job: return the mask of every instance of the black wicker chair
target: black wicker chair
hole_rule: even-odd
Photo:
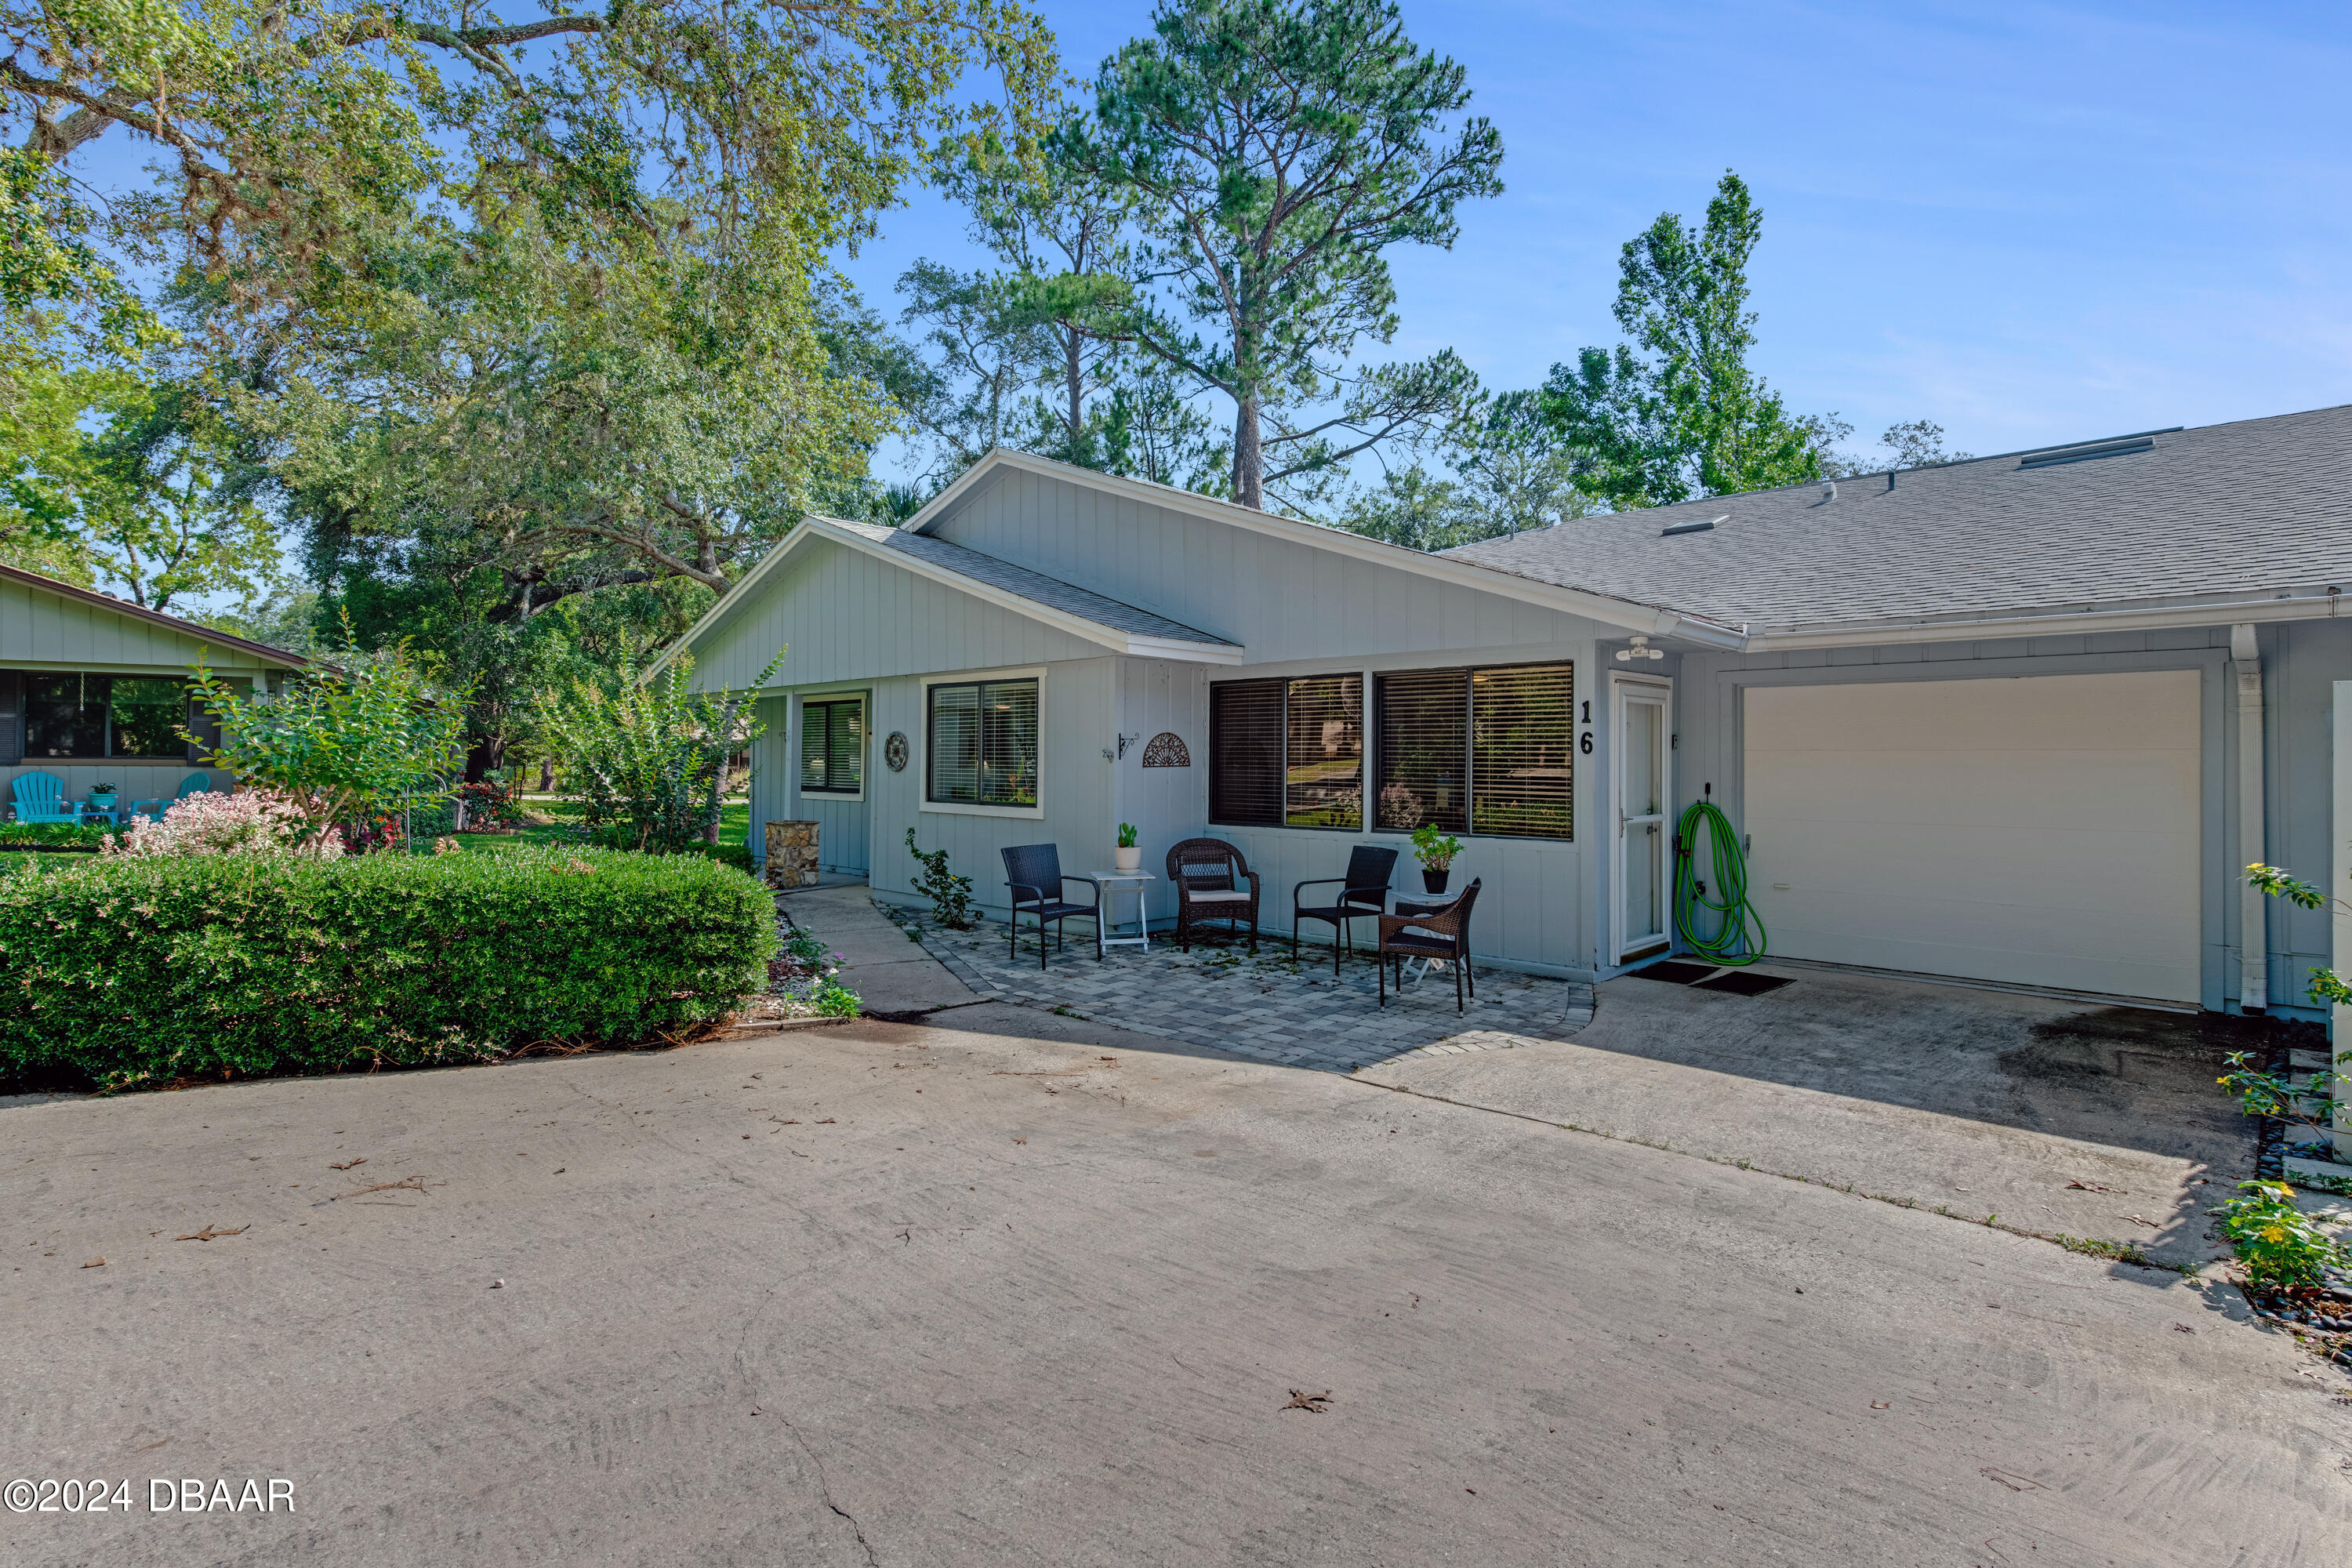
[[[1017,957],[1018,921],[1023,912],[1034,916],[1038,922],[1041,970],[1046,967],[1045,924],[1054,923],[1057,944],[1066,945],[1063,922],[1073,915],[1094,919],[1097,928],[1097,960],[1101,958],[1100,885],[1090,878],[1064,876],[1059,870],[1057,845],[1045,844],[1002,848],[1012,904],[1010,957]],[[1072,882],[1082,883],[1094,891],[1092,902],[1081,903],[1062,900],[1063,885]]]
[[[1448,959],[1454,979],[1458,1014],[1465,1011],[1464,986],[1467,981],[1471,996],[1475,998],[1475,976],[1471,973],[1468,956],[1470,919],[1483,879],[1474,879],[1455,901],[1441,911],[1423,915],[1382,915],[1380,921],[1381,940],[1378,953],[1381,1007],[1385,1005],[1391,962],[1396,964],[1398,991],[1402,995],[1402,964],[1406,958]],[[1401,901],[1410,904],[1417,900],[1407,899]]]
[[[1189,952],[1191,936],[1200,921],[1226,921],[1230,933],[1239,935],[1241,921],[1247,920],[1251,952],[1255,952],[1258,937],[1260,876],[1249,870],[1240,849],[1225,841],[1203,837],[1181,841],[1167,853],[1167,874],[1178,895],[1177,931],[1181,950]]]
[[[1368,916],[1377,919],[1383,911],[1384,897],[1390,889],[1398,850],[1360,844],[1351,850],[1345,878],[1305,880],[1294,885],[1293,959],[1298,958],[1301,921],[1311,919],[1330,924],[1334,929],[1334,973],[1340,973],[1342,948],[1352,952],[1352,920]],[[1306,886],[1342,886],[1337,903],[1307,906],[1300,898]]]

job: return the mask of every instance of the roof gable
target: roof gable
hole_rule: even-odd
[[[0,564],[0,667],[37,668],[186,669],[202,661],[218,669],[301,668],[308,663],[301,656],[236,637],[186,620],[12,566]]]

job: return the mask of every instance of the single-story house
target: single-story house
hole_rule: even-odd
[[[0,806],[13,815],[13,781],[29,772],[44,772],[60,780],[63,795],[80,802],[97,784],[114,784],[121,803],[173,798],[191,772],[205,772],[215,790],[231,787],[227,771],[199,767],[199,751],[176,732],[183,727],[207,733],[205,716],[191,703],[186,686],[197,664],[249,689],[274,690],[306,663],[301,657],[12,566],[0,565]]]
[[[1229,839],[1264,876],[1265,926],[1286,931],[1295,881],[1339,875],[1356,842],[1409,847],[1408,829],[1431,822],[1467,842],[1454,877],[1484,879],[1472,946],[1486,961],[1551,974],[1602,977],[1682,946],[1670,907],[1676,817],[1694,799],[1716,802],[1742,837],[1770,953],[1800,960],[2186,1006],[2301,1009],[2309,969],[2329,962],[2329,921],[2244,890],[2241,868],[2260,858],[2315,878],[2341,875],[2333,732],[2351,683],[2352,405],[2192,429],[2179,428],[1596,517],[1430,555],[1179,490],[995,450],[898,529],[813,517],[754,567],[687,636],[697,686],[742,685],[788,643],[754,754],[752,850],[767,820],[816,820],[826,867],[866,874],[877,899],[915,902],[908,828],[1003,913],[1002,847],[1054,840],[1069,872],[1108,868],[1118,824],[1139,827],[1148,871],[1189,836]],[[1173,913],[1164,880],[1150,891],[1155,919]]]

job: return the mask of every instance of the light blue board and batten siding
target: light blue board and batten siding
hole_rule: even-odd
[[[0,580],[0,668],[108,673],[186,675],[201,661],[214,671],[246,674],[270,668],[243,650],[205,643],[197,637],[101,606],[47,593],[13,580]]]
[[[706,633],[696,647],[692,684],[698,689],[747,686],[782,647],[788,651],[771,684],[779,688],[859,682],[880,677],[1021,666],[1101,656],[1103,647],[1023,616],[846,545],[815,540],[777,577],[761,585],[732,617]]]
[[[802,693],[793,692],[761,698],[757,710],[765,730],[752,749],[751,844],[755,858],[765,858],[764,824],[771,820],[813,820],[819,824],[819,864],[823,870],[864,873],[870,867],[869,802],[874,788],[870,771],[880,767],[880,731],[869,737],[866,749],[867,784],[862,799],[853,800],[799,791]],[[873,720],[871,688],[856,688],[867,694],[869,728]],[[826,688],[826,695],[843,694],[843,687]]]
[[[1242,644],[1252,665],[1333,657],[1575,643],[1591,638],[1597,628],[1581,617],[1202,518],[1045,476],[1008,470],[995,484],[971,497],[931,529],[936,535]]]
[[[931,808],[922,800],[924,686],[919,676],[887,676],[866,682],[871,714],[864,803],[835,801],[797,790],[797,714],[793,693],[780,693],[761,703],[769,731],[753,748],[752,833],[754,854],[764,854],[762,824],[769,820],[814,820],[820,823],[820,862],[830,868],[864,869],[876,894],[887,901],[918,902],[914,883],[920,869],[908,851],[904,836],[911,826],[923,850],[948,849],[952,871],[972,878],[974,900],[1001,918],[1007,908],[1000,850],[1037,841],[1061,844],[1065,868],[1076,874],[1108,866],[1117,821],[1112,788],[1114,766],[1100,752],[1115,743],[1114,687],[1118,658],[1106,656],[1043,664],[1040,720],[1042,817],[986,816]],[[906,770],[892,773],[883,763],[883,742],[894,731],[908,736],[910,757]],[[824,691],[840,690],[843,683],[824,683]]]

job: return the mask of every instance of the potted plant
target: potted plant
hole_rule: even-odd
[[[1415,857],[1421,862],[1425,890],[1433,894],[1446,891],[1451,861],[1465,847],[1459,838],[1443,832],[1433,825],[1424,824],[1414,830],[1412,838]]]
[[[1139,833],[1132,824],[1123,823],[1118,826],[1115,856],[1115,870],[1129,874],[1140,869]]]
[[[100,811],[112,811],[117,795],[117,785],[111,783],[101,783],[92,785],[89,794],[89,804],[95,809]]]

